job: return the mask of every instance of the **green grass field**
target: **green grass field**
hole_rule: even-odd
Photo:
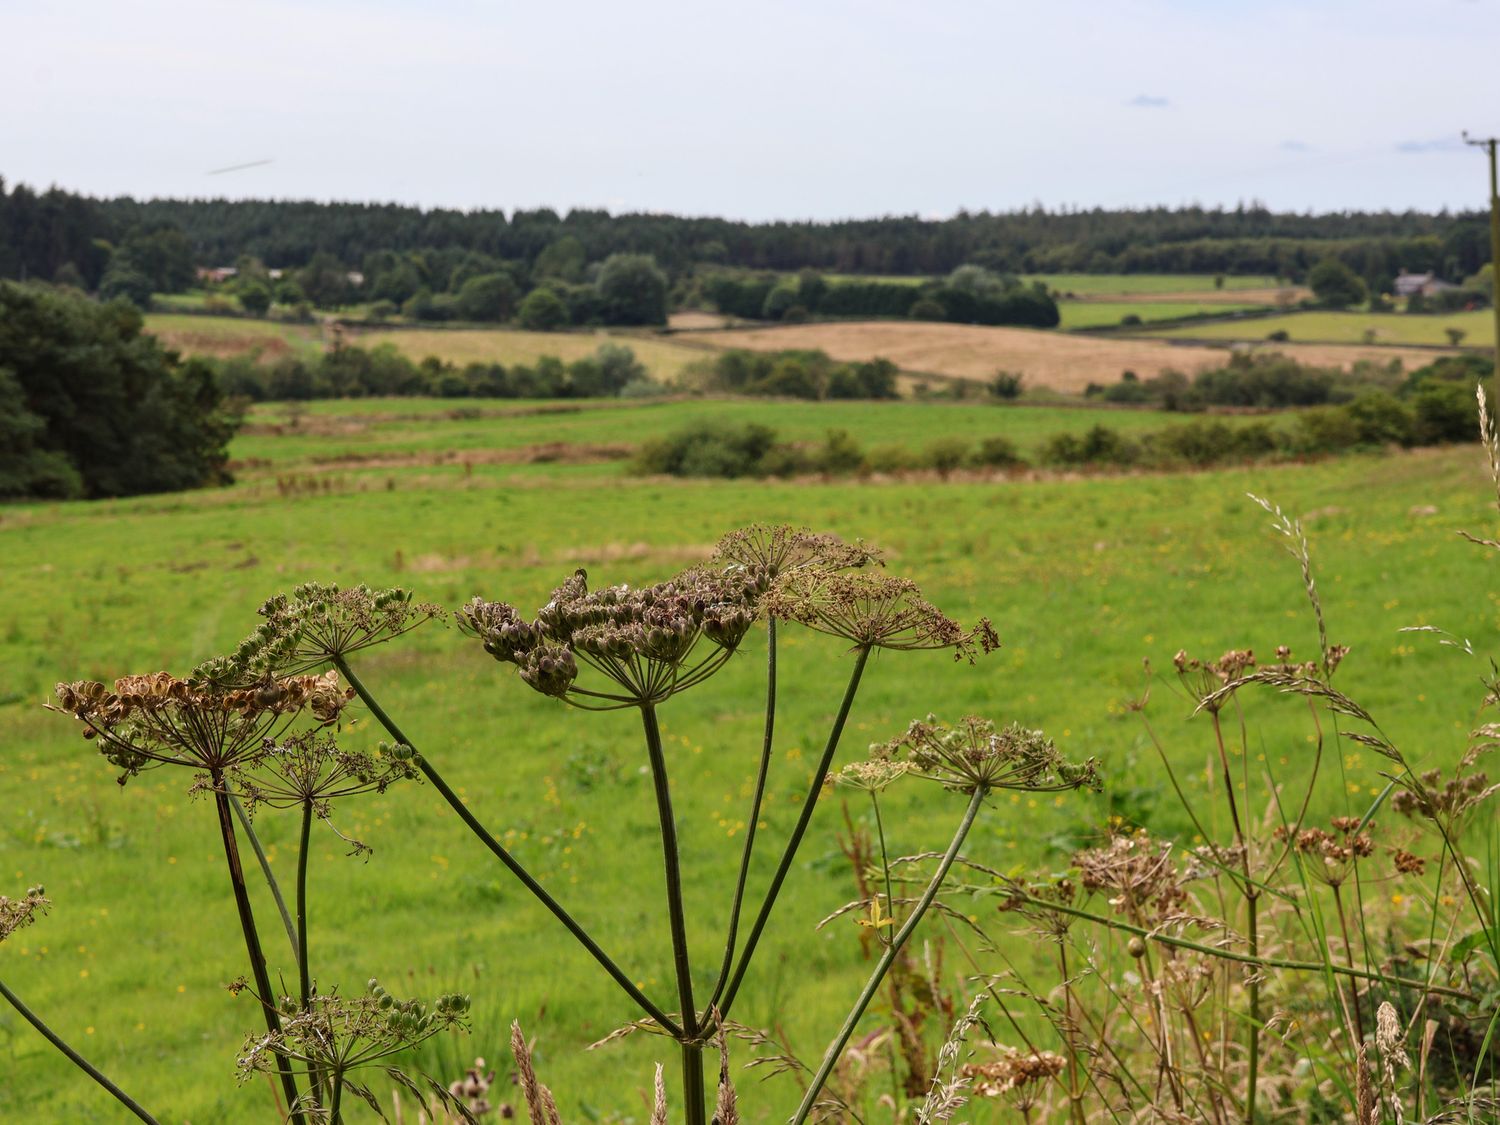
[[[1241,323],[1193,325],[1151,333],[1165,337],[1229,340],[1264,340],[1271,332],[1286,331],[1293,342],[1364,343],[1368,332],[1374,332],[1373,343],[1451,346],[1446,330],[1452,328],[1463,330],[1463,346],[1491,346],[1494,338],[1493,313],[1488,309],[1442,315],[1411,315],[1396,313],[1338,312],[1302,312]]]
[[[230,489],[110,502],[0,506],[7,598],[0,612],[0,888],[11,895],[40,880],[56,902],[53,914],[0,947],[0,975],[84,1051],[170,1122],[269,1121],[266,1086],[233,1084],[234,1053],[257,1020],[248,1000],[223,990],[245,968],[209,803],[186,797],[187,771],[154,771],[123,786],[69,720],[41,709],[55,680],[191,667],[249,632],[260,600],[305,579],[402,584],[451,608],[477,592],[534,607],[578,565],[597,583],[653,581],[700,557],[721,532],[753,520],[786,521],[868,538],[955,616],[991,615],[1006,647],[971,668],[937,653],[881,653],[855,706],[841,761],[921,715],[979,713],[1045,727],[1070,754],[1099,756],[1109,783],[1104,795],[996,801],[967,849],[978,860],[1016,871],[1062,863],[1076,840],[1120,806],[1178,829],[1137,723],[1120,702],[1140,690],[1142,657],[1164,670],[1179,647],[1211,657],[1230,647],[1315,646],[1299,572],[1245,492],[1265,494],[1306,519],[1334,640],[1354,645],[1339,679],[1425,762],[1452,762],[1475,703],[1478,666],[1398,627],[1443,624],[1492,652],[1500,622],[1490,589],[1491,560],[1453,532],[1495,533],[1489,486],[1475,447],[1213,473],[1002,483],[664,482],[623,477],[617,464],[475,467],[471,473],[344,469],[334,490],[285,497],[268,481],[326,454],[495,447],[547,440],[632,443],[701,412],[731,413],[727,404],[693,403],[560,414],[448,419],[453,403],[316,403],[296,429],[243,435],[233,453],[267,462]],[[315,836],[311,948],[320,984],[355,990],[372,974],[403,995],[459,987],[475,995],[474,1036],[423,1052],[447,1079],[477,1054],[498,1063],[511,1018],[540,1039],[538,1065],[568,1120],[636,1120],[663,1043],[641,1035],[590,1054],[581,1049],[633,1015],[617,991],[475,844],[425,785],[336,808],[335,823],[376,850],[362,863],[326,830]],[[536,695],[454,629],[433,625],[355,662],[418,746],[654,996],[670,981],[650,785],[630,714],[584,715]],[[686,866],[690,936],[698,964],[714,962],[759,730],[762,637],[753,634],[742,660],[662,711]],[[818,1058],[866,971],[852,923],[814,933],[816,921],[855,895],[834,841],[840,796],[821,808],[736,1016],[750,1024],[782,1023],[803,1058]],[[849,666],[842,642],[787,628],[767,842],[786,831]],[[767,419],[790,437],[847,425],[866,442],[1058,425],[1042,410],[900,405],[737,404],[733,417]],[[114,1122],[123,1115],[7,1010],[0,1014],[0,1120]],[[889,797],[885,826],[896,854],[941,847],[959,813],[953,795],[918,787]],[[1263,698],[1249,709],[1262,750],[1289,773],[1305,767],[1303,708]],[[1156,723],[1181,763],[1201,766],[1210,743],[1171,684],[1157,684]],[[740,1100],[751,1121],[783,1120],[797,1096],[789,1081],[745,1077]],[[290,816],[265,809],[256,824],[285,878],[297,844]],[[1352,753],[1343,764],[1351,807],[1382,784],[1373,753]],[[258,886],[256,906],[274,969],[290,968],[269,899]],[[316,440],[299,428],[343,420],[352,432]],[[367,746],[378,734],[358,711],[346,737]],[[972,906],[997,933],[1016,929],[985,901]],[[1006,1121],[1005,1111],[972,1106],[973,1120]],[[282,420],[275,407],[256,411],[257,424]],[[772,846],[754,869],[765,880]]]
[[[1063,300],[1058,303],[1061,320],[1060,326],[1063,330],[1121,325],[1122,319],[1128,315],[1138,316],[1147,328],[1152,322],[1199,315],[1225,316],[1257,306],[1212,303],[1123,301]]]
[[[1214,275],[1168,274],[1045,274],[1024,276],[1026,282],[1041,280],[1051,289],[1085,295],[1142,294],[1188,292],[1217,292]],[[1277,285],[1277,279],[1263,276],[1225,276],[1222,290],[1273,288]]]

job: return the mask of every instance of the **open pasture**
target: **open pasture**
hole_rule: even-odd
[[[1148,329],[1152,322],[1204,315],[1227,316],[1237,312],[1259,308],[1252,302],[1217,303],[1209,300],[1182,300],[1183,294],[1177,294],[1170,300],[1123,300],[1065,299],[1058,302],[1061,321],[1059,327],[1065,330],[1114,326],[1120,326],[1124,317],[1135,315]]]
[[[1417,315],[1394,313],[1308,311],[1238,323],[1230,322],[1186,326],[1160,331],[1160,337],[1244,341],[1264,341],[1271,332],[1285,331],[1292,341],[1317,343],[1452,346],[1447,329],[1462,330],[1462,345],[1484,347],[1492,346],[1494,334],[1493,312],[1486,309],[1449,314]]]
[[[7,888],[45,881],[55,913],[5,946],[6,980],[146,1102],[191,1125],[266,1121],[266,1087],[232,1084],[233,1058],[255,1014],[222,986],[244,970],[208,804],[187,798],[185,771],[153,771],[124,786],[67,719],[40,708],[54,680],[190,667],[245,635],[262,598],[306,579],[405,585],[451,609],[476,592],[534,607],[578,565],[596,582],[651,581],[704,556],[721,531],[754,520],[788,521],[870,539],[954,616],[991,615],[1006,647],[971,668],[937,653],[884,653],[872,664],[839,759],[847,762],[920,715],[980,713],[1046,728],[1071,755],[1100,757],[1108,780],[1104,795],[996,801],[968,846],[975,859],[1015,871],[1054,865],[1113,810],[1171,815],[1138,723],[1121,704],[1142,689],[1141,657],[1168,669],[1173,652],[1316,644],[1296,565],[1244,492],[1266,494],[1306,520],[1334,640],[1354,645],[1339,681],[1424,761],[1452,761],[1475,696],[1474,666],[1401,625],[1446,625],[1492,652],[1500,622],[1487,591],[1490,559],[1453,532],[1495,533],[1480,453],[1472,448],[1213,473],[1032,482],[670,482],[624,478],[615,466],[476,466],[472,473],[399,473],[350,463],[337,490],[284,494],[263,485],[270,473],[295,471],[319,445],[291,428],[246,433],[234,454],[267,462],[233,488],[95,504],[25,504],[0,508],[8,603],[0,612],[1,866]],[[311,942],[322,983],[355,990],[372,974],[405,995],[458,987],[475,995],[474,1036],[429,1051],[423,1062],[451,1076],[477,1054],[497,1061],[512,1017],[540,1040],[540,1064],[569,1121],[641,1112],[619,1092],[647,1088],[661,1042],[641,1035],[590,1054],[582,1049],[630,1016],[619,996],[522,891],[480,853],[426,785],[411,785],[338,810],[336,825],[375,848],[363,863],[326,830],[315,837]],[[628,715],[585,716],[534,694],[454,629],[433,625],[355,662],[417,744],[653,995],[668,987],[669,966],[646,959],[665,944],[649,785]],[[686,863],[689,934],[698,964],[717,960],[705,936],[722,921],[749,782],[763,646],[757,633],[720,678],[675,700],[662,712]],[[780,1022],[803,1058],[817,1058],[864,973],[856,925],[813,926],[854,893],[834,840],[842,794],[825,798],[737,1017],[755,1025]],[[848,667],[845,643],[788,628],[767,841],[784,834]],[[10,1017],[0,1022],[0,1118],[113,1121],[118,1110]],[[951,796],[930,788],[890,797],[885,827],[898,854],[932,848],[955,814]],[[339,440],[354,452],[404,428],[406,448],[452,445],[472,422],[404,400],[388,404],[407,416]],[[868,403],[869,415],[906,437],[1040,411]],[[1282,770],[1306,769],[1301,705],[1262,697],[1250,715]],[[1168,682],[1160,682],[1156,720],[1174,756],[1202,766],[1209,736]],[[669,406],[607,411],[568,438],[631,444]],[[797,1096],[790,1082],[745,1080],[740,1103],[755,1122],[782,1120]],[[765,404],[781,431],[814,435],[852,418],[821,404]],[[531,441],[579,417],[494,416],[473,442]],[[289,816],[265,809],[256,820],[275,870],[287,877],[297,834]],[[1353,753],[1342,763],[1351,808],[1382,784],[1374,753]],[[271,903],[258,885],[256,907],[274,967],[289,964]],[[371,419],[373,404],[316,403],[301,422]],[[368,746],[378,735],[358,710],[345,737]],[[1005,1121],[1005,1108],[976,1105],[974,1120]],[[756,863],[754,881],[767,878],[772,844]],[[1015,929],[976,899],[992,928]],[[1026,963],[1029,937],[1009,952]]]

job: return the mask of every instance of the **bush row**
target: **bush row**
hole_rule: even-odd
[[[1038,447],[1033,464],[1046,468],[1127,467],[1172,469],[1324,455],[1395,445],[1405,447],[1473,440],[1479,422],[1471,386],[1464,398],[1459,387],[1444,386],[1405,401],[1383,391],[1373,391],[1345,404],[1320,406],[1297,413],[1283,426],[1264,420],[1233,424],[1220,419],[1196,419],[1136,436],[1103,425],[1052,435]],[[996,435],[977,443],[945,437],[918,449],[890,445],[866,450],[845,430],[830,430],[820,444],[781,443],[772,427],[756,424],[737,426],[712,422],[695,425],[643,445],[631,465],[634,473],[721,478],[936,470],[941,476],[963,468],[1025,469],[1030,463],[1009,439]]]
[[[266,366],[248,355],[219,362],[216,369],[223,392],[255,401],[367,397],[374,396],[532,398],[578,398],[659,393],[663,388],[653,380],[629,347],[603,343],[593,355],[568,363],[551,356],[539,357],[535,365],[470,364],[461,368],[433,357],[415,363],[388,344],[368,350],[346,345],[311,358],[287,357]]]
[[[835,361],[821,350],[789,350],[777,352],[759,352],[732,350],[718,355],[709,363],[698,370],[698,383],[704,389],[738,394],[809,399],[893,399],[899,397],[896,380],[898,369],[891,361],[881,358],[865,362],[844,363]]]

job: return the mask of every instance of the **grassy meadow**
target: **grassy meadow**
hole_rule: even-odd
[[[321,351],[323,346],[322,329],[318,326],[234,317],[217,317],[175,313],[149,313],[144,318],[144,330],[161,340],[164,345],[185,355],[225,358],[246,354],[255,354],[268,361],[291,355],[307,356]]]
[[[1066,300],[1057,302],[1061,319],[1059,327],[1064,330],[1122,325],[1123,317],[1137,316],[1143,324],[1148,326],[1153,322],[1196,316],[1225,316],[1259,307],[1252,304],[1237,304],[1181,301],[1136,301]]]
[[[553,356],[568,362],[592,356],[603,343],[627,345],[658,380],[674,381],[688,364],[703,358],[703,351],[644,333],[568,332],[533,332],[516,329],[460,329],[364,330],[350,335],[350,342],[369,349],[388,344],[416,362],[432,356],[461,367],[470,363],[533,364],[543,356]]]
[[[653,581],[704,557],[720,533],[755,520],[786,521],[868,539],[955,617],[991,616],[1005,647],[971,668],[940,653],[882,653],[872,662],[839,757],[847,762],[919,716],[977,713],[1045,728],[1070,755],[1099,757],[1108,783],[1102,796],[997,797],[966,851],[1003,870],[1049,869],[1115,811],[1181,830],[1137,721],[1122,704],[1143,688],[1142,658],[1161,671],[1181,647],[1210,658],[1233,646],[1311,654],[1317,640],[1296,565],[1245,492],[1267,495],[1306,521],[1334,640],[1354,646],[1340,679],[1423,764],[1453,761],[1478,695],[1475,666],[1402,625],[1441,624],[1493,652],[1500,620],[1486,557],[1454,532],[1494,533],[1487,479],[1474,447],[1198,474],[1021,481],[671,482],[625,476],[618,461],[489,462],[476,454],[546,444],[628,446],[703,414],[766,422],[798,440],[843,426],[866,444],[1007,433],[1021,441],[1094,420],[1093,412],[899,404],[673,403],[524,414],[527,403],[456,417],[451,402],[314,403],[302,417],[260,406],[232,452],[245,466],[230,489],[102,502],[0,507],[7,598],[0,612],[0,871],[7,894],[43,881],[55,911],[0,950],[3,979],[164,1120],[197,1124],[269,1120],[267,1086],[233,1083],[234,1052],[258,1022],[248,998],[224,990],[245,968],[210,803],[189,797],[187,771],[155,770],[123,786],[70,720],[42,709],[54,681],[191,667],[249,632],[260,600],[304,580],[403,585],[452,609],[477,592],[531,609],[579,565],[598,583]],[[473,1037],[426,1047],[420,1060],[447,1080],[478,1054],[498,1063],[512,1018],[539,1040],[538,1065],[568,1120],[637,1121],[663,1042],[639,1035],[590,1053],[582,1049],[634,1015],[626,999],[478,847],[427,786],[412,784],[335,808],[335,825],[375,849],[366,863],[321,826],[315,839],[310,947],[319,983],[354,991],[374,975],[400,996],[459,988],[475,996]],[[475,809],[654,996],[672,1006],[659,850],[643,749],[630,713],[585,715],[537,695],[455,629],[432,625],[354,661],[393,715]],[[662,717],[684,852],[689,931],[702,988],[710,985],[759,742],[764,637],[755,632],[728,670],[665,706]],[[854,924],[813,925],[855,894],[836,841],[842,800],[859,821],[869,807],[839,793],[826,795],[734,1017],[783,1029],[804,1059],[818,1058],[867,970]],[[786,628],[775,766],[751,895],[767,876],[849,671],[842,642]],[[0,1120],[124,1121],[120,1111],[8,1011],[0,1014]],[[932,786],[888,796],[885,822],[893,855],[943,846],[963,801]],[[1302,707],[1261,697],[1250,705],[1260,760],[1290,776],[1307,767]],[[1153,710],[1171,754],[1202,787],[1207,735],[1171,682],[1159,681]],[[745,1077],[740,1104],[754,1122],[784,1119],[798,1095],[793,1082]],[[1333,807],[1361,809],[1382,783],[1374,754],[1349,753]],[[256,821],[275,870],[286,879],[297,847],[294,816],[265,809]],[[272,970],[296,975],[268,895],[250,874]],[[357,746],[375,742],[374,724],[356,707],[345,735]],[[997,934],[1019,929],[984,899],[971,908]],[[1112,412],[1112,425],[1162,425],[1159,414]],[[322,476],[319,488],[279,488],[277,478]],[[1026,965],[1032,939],[1017,935],[1008,955]],[[977,1103],[974,1120],[1012,1119]],[[443,458],[475,450],[466,470]]]
[[[1450,346],[1447,328],[1464,331],[1463,346],[1492,347],[1494,335],[1493,312],[1485,309],[1451,314],[1421,314],[1315,311],[1295,313],[1240,323],[1231,322],[1186,326],[1160,331],[1161,337],[1224,340],[1263,340],[1272,333],[1284,330],[1292,341],[1346,344],[1367,342],[1367,334],[1373,332],[1373,343]]]

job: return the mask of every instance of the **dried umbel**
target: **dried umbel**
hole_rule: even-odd
[[[1144,829],[1116,835],[1106,844],[1074,854],[1073,862],[1085,891],[1105,894],[1114,909],[1141,922],[1155,924],[1180,913],[1189,899],[1184,885],[1196,876],[1196,870],[1180,870],[1172,855],[1173,846],[1170,841],[1153,839]]]
[[[1442,770],[1434,769],[1424,772],[1416,778],[1416,783],[1397,791],[1391,798],[1391,806],[1397,813],[1415,820],[1432,820],[1453,836],[1461,836],[1476,810],[1500,789],[1500,785],[1492,784],[1484,771],[1463,772],[1465,763],[1461,763],[1452,776],[1445,780]]]
[[[1022,1052],[1010,1047],[1001,1047],[999,1059],[983,1063],[967,1063],[960,1066],[959,1074],[970,1081],[970,1088],[974,1096],[994,1098],[1014,1092],[1028,1086],[1039,1085],[1057,1077],[1066,1068],[1066,1059],[1049,1051]]]
[[[332,660],[389,640],[443,614],[439,606],[413,602],[411,592],[400,588],[373,590],[363,585],[345,589],[333,584],[306,583],[266,601],[257,611],[266,620],[227,657],[208,662],[198,669],[194,678],[207,682],[233,685],[265,675],[287,676],[326,667]]]
[[[23,897],[14,900],[0,894],[0,942],[36,921],[41,915],[45,914],[50,905],[50,900],[45,897],[44,889],[40,884],[27,889]]]
[[[280,1058],[305,1065],[323,1076],[342,1076],[412,1048],[443,1032],[467,1028],[468,996],[457,994],[442,995],[430,1004],[415,1000],[397,1000],[372,978],[364,995],[348,999],[334,994],[313,996],[305,1008],[290,996],[280,1001],[281,1030],[247,1039],[236,1062],[241,1082],[261,1073],[274,1073]],[[446,1098],[448,1091],[440,1086],[437,1091]]]
[[[1297,833],[1293,845],[1298,852],[1312,860],[1306,869],[1313,877],[1333,887],[1341,886],[1352,875],[1357,862],[1374,854],[1374,844],[1367,830],[1374,830],[1374,824],[1362,824],[1358,817],[1334,817],[1330,823],[1332,831],[1316,827],[1307,828]],[[1278,828],[1275,835],[1284,840],[1288,835],[1288,829]]]
[[[977,652],[989,653],[1001,645],[988,618],[967,630],[925,600],[914,581],[873,573],[830,572],[817,569],[803,569],[783,573],[766,597],[766,611],[773,617],[793,621],[814,630],[849,640],[857,647],[899,650],[953,649],[955,660],[973,659]]]
[[[493,1108],[487,1097],[496,1076],[493,1069],[487,1069],[485,1059],[478,1056],[463,1077],[451,1083],[448,1088],[449,1094],[465,1106],[474,1117],[481,1117],[491,1112]],[[502,1116],[509,1116],[507,1107],[502,1112]]]
[[[664,582],[640,588],[618,586],[589,591],[586,573],[580,570],[554,591],[551,599],[529,623],[511,605],[475,599],[457,613],[461,629],[478,638],[495,659],[517,665],[522,679],[539,692],[582,707],[604,708],[658,703],[709,678],[732,656],[756,619],[758,593],[747,575],[690,570]],[[593,670],[615,686],[605,691],[577,684],[581,666]]]
[[[950,726],[929,715],[926,720],[913,722],[902,736],[872,749],[872,760],[889,768],[896,764],[912,775],[934,781],[953,791],[969,793],[979,790],[1007,789],[1040,792],[1099,787],[1100,780],[1094,759],[1079,764],[1067,760],[1041,731],[1029,730],[1013,723],[998,732],[993,721],[969,716]]]
[[[57,704],[49,709],[73,715],[84,726],[84,738],[97,739],[104,758],[123,770],[120,782],[156,765],[184,765],[217,775],[255,759],[298,718],[306,717],[319,726],[333,725],[354,693],[340,686],[336,673],[263,679],[246,686],[226,688],[179,679],[163,671],[152,675],[130,676],[116,680],[112,689],[97,681],[60,682],[55,689]]]
[[[721,538],[710,561],[711,566],[738,568],[753,579],[763,592],[783,574],[807,570],[828,572],[861,568],[880,561],[879,553],[859,543],[849,544],[834,535],[813,533],[806,528],[796,529],[786,525],[755,524],[729,533]]]
[[[421,776],[409,747],[381,743],[377,754],[342,749],[327,731],[311,730],[265,747],[264,752],[231,773],[234,786],[252,811],[260,804],[279,809],[307,806],[358,854],[369,852],[368,847],[338,832],[331,822],[331,805],[334,800],[384,791],[398,781],[416,780]]]

